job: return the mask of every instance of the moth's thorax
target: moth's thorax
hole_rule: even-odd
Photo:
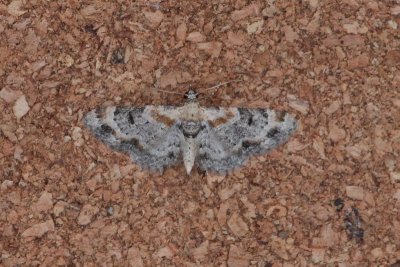
[[[191,101],[189,102],[188,102],[183,106],[181,116],[181,120],[192,121],[198,121],[202,120],[201,111],[201,109],[198,101]]]

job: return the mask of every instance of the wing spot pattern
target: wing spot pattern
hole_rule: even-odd
[[[277,127],[275,127],[270,130],[269,131],[267,134],[267,137],[270,138],[275,138],[279,133],[280,132]]]
[[[101,127],[101,131],[107,134],[112,134],[114,131],[111,127],[105,124],[102,124]]]
[[[214,120],[208,120],[208,122],[212,127],[216,128],[226,123],[232,118],[235,116],[231,113],[227,113],[225,117],[220,117]]]
[[[253,123],[253,116],[250,116],[248,119],[247,123],[250,127]]]
[[[126,141],[120,142],[123,144],[127,145],[132,146],[140,150],[143,150],[143,148],[138,139],[134,138],[131,139]]]
[[[152,115],[155,120],[169,127],[170,127],[176,122],[171,118],[170,118],[167,116],[161,114],[155,110],[153,110],[151,115]]]
[[[133,116],[131,112],[129,112],[128,116],[128,120],[131,125],[135,124],[135,121]]]

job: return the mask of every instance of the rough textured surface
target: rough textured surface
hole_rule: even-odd
[[[37,1],[9,0],[0,3],[0,241],[0,266],[42,265],[47,266],[296,266],[397,266],[400,262],[400,184],[400,129],[400,75],[399,4],[395,1],[354,0],[346,1],[149,1]],[[196,88],[206,88],[231,79],[242,79],[237,85],[223,87],[202,103],[206,106],[241,106],[284,110],[296,115],[299,122],[298,130],[289,143],[268,155],[254,158],[242,168],[226,176],[207,176],[197,171],[187,178],[183,166],[169,169],[162,175],[139,170],[126,156],[112,152],[83,129],[82,116],[89,110],[101,105],[176,105],[183,102],[178,95],[160,93],[156,88],[184,93],[191,84]],[[356,209],[361,221],[345,214]]]

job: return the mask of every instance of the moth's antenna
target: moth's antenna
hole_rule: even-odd
[[[234,82],[241,81],[237,79],[234,80],[232,80],[218,84],[209,88],[206,88],[197,90],[198,92],[202,92],[211,90],[216,89],[224,85]]]
[[[197,90],[197,92],[203,92],[212,90],[217,89],[222,86],[233,82],[241,81],[242,80],[234,79],[236,80],[232,80],[218,84],[209,88],[201,89]],[[209,95],[208,96],[199,98],[199,100],[203,100],[211,97],[214,95],[215,91]]]
[[[160,89],[156,89],[157,91],[170,94],[181,95],[181,96],[186,94],[182,93],[170,91]]]

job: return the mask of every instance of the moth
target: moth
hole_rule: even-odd
[[[198,93],[192,89],[185,94],[186,102],[183,106],[159,106],[149,105],[142,107],[120,107],[112,106],[93,110],[84,115],[84,124],[99,139],[113,149],[128,154],[134,162],[143,168],[162,172],[166,167],[178,164],[182,160],[188,175],[195,165],[200,169],[208,172],[225,173],[234,168],[243,165],[250,156],[267,152],[288,140],[289,136],[296,130],[297,123],[294,117],[288,114],[268,109],[260,109],[229,107],[202,107],[199,102]]]

